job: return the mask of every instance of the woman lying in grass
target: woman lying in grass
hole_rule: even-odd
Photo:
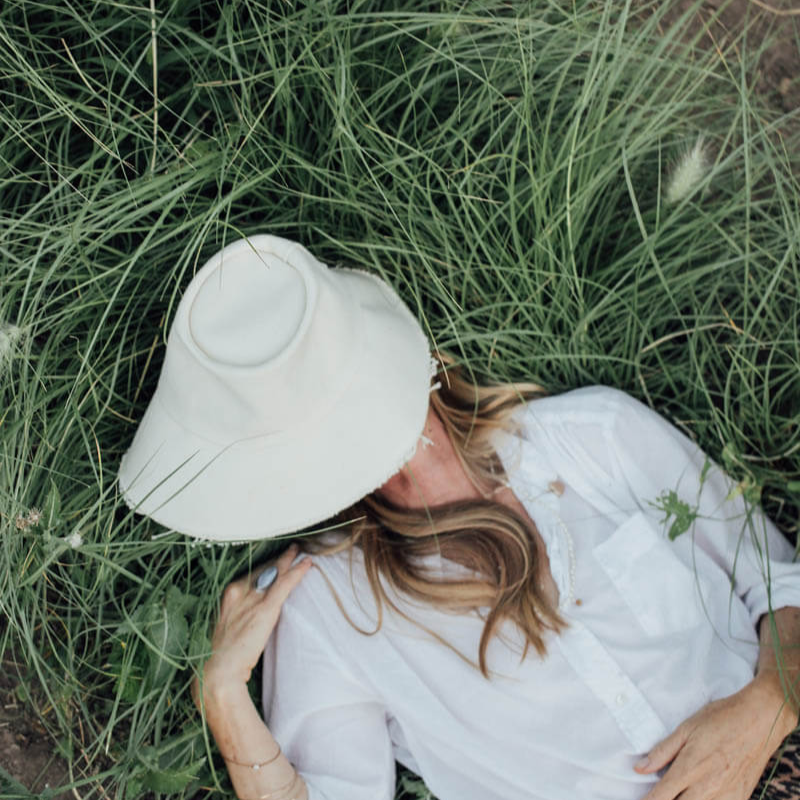
[[[212,542],[280,537],[333,518],[325,530],[300,542],[313,559],[293,544],[269,571],[232,583],[223,597],[210,655],[195,694],[242,799],[382,800],[394,797],[396,759],[421,775],[439,800],[749,799],[771,756],[797,724],[800,665],[800,570],[789,544],[760,512],[749,509],[727,478],[692,442],[648,408],[615,389],[593,386],[549,398],[533,385],[476,388],[446,358],[432,386],[428,340],[398,297],[374,275],[327,268],[300,246],[268,235],[229,245],[194,277],[176,313],[159,385],[120,471],[127,502],[168,526]],[[264,647],[264,721],[250,699],[247,683]]]

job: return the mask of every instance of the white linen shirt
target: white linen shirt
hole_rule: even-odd
[[[757,622],[771,607],[800,606],[800,564],[792,563],[793,549],[758,509],[750,514],[729,480],[689,439],[644,405],[615,389],[591,387],[528,402],[515,416],[521,427],[517,435],[499,434],[495,442],[511,486],[543,536],[567,628],[560,634],[546,634],[547,655],[540,659],[533,650],[521,661],[522,637],[510,622],[488,648],[489,681],[474,667],[483,623],[479,613],[455,615],[407,601],[403,607],[428,631],[385,609],[381,628],[371,636],[356,631],[337,606],[328,584],[334,589],[351,621],[367,632],[376,630],[376,611],[358,552],[322,557],[289,597],[264,656],[264,712],[270,729],[308,786],[310,800],[392,800],[395,787],[395,759],[421,775],[438,800],[636,800],[658,779],[632,770],[637,759],[703,705],[738,691],[752,679],[758,655]],[[650,504],[670,489],[699,513],[691,529],[670,542],[663,513]],[[443,571],[462,569],[438,558]],[[561,497],[552,488],[556,479],[565,485]],[[447,640],[461,656],[436,638]]]

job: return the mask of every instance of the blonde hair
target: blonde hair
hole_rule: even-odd
[[[339,542],[322,546],[309,537],[304,546],[312,552],[339,552],[357,547],[362,551],[367,578],[376,601],[378,616],[375,632],[381,628],[384,604],[403,616],[411,619],[388,595],[385,584],[395,592],[443,610],[461,612],[488,608],[478,650],[478,666],[484,677],[489,677],[486,655],[489,643],[505,619],[516,623],[525,638],[524,659],[531,645],[540,656],[545,655],[544,631],[560,631],[564,623],[541,590],[541,559],[535,528],[511,508],[493,499],[493,493],[503,486],[504,471],[491,443],[491,436],[497,429],[511,429],[511,414],[523,401],[542,395],[545,391],[535,383],[478,386],[465,379],[451,357],[441,354],[443,368],[437,377],[442,386],[431,393],[431,404],[439,416],[467,475],[485,499],[467,500],[427,509],[398,508],[373,493],[336,517],[344,525]],[[425,565],[424,557],[435,553],[472,571],[458,578],[442,576]]]

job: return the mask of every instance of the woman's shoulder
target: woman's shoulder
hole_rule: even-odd
[[[584,420],[592,422],[601,422],[615,418],[622,413],[652,413],[646,405],[621,389],[598,384],[577,388],[556,394],[539,397],[524,403],[517,414],[522,418],[528,415],[540,417],[549,417],[562,420]]]
[[[648,441],[660,443],[667,425],[665,420],[643,403],[620,389],[601,385],[591,385],[562,393],[534,399],[524,404],[512,418],[515,430],[499,433],[494,441],[496,450],[508,472],[525,465],[527,473],[544,475],[554,473],[564,480],[570,478],[575,486],[582,485],[587,491],[601,488],[619,504],[630,499],[624,488],[627,484],[627,473],[638,469],[640,459],[647,456],[638,445],[638,439],[647,434]]]
[[[608,436],[615,437],[631,422],[645,420],[658,415],[642,402],[620,389],[603,385],[590,385],[560,393],[536,398],[523,403],[511,418],[517,434],[527,439],[537,438],[541,434],[554,434],[560,431],[561,438],[565,437],[570,440],[585,440],[587,436],[604,438]]]
[[[361,626],[368,624],[376,618],[376,605],[367,576],[362,553],[356,546],[347,550],[334,552],[311,552],[312,567],[286,600],[284,607],[290,617],[300,617],[311,626],[319,626],[329,630],[333,620],[345,615]]]
[[[405,594],[382,574],[368,575],[364,555],[359,547],[353,546],[348,549],[336,552],[311,553],[313,565],[284,604],[289,622],[297,619],[300,626],[324,629],[324,636],[335,641],[338,648],[344,642],[351,640],[354,632],[380,634],[371,638],[376,641],[388,636],[416,631],[415,621],[432,627],[439,622],[439,612],[430,605]],[[463,576],[467,569],[434,553],[424,557],[427,567],[449,577]],[[376,596],[373,585],[377,581],[382,589],[380,601]]]

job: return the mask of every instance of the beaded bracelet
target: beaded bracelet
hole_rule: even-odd
[[[250,763],[246,763],[240,762],[223,754],[223,759],[227,762],[238,766],[251,768],[256,771],[273,763],[279,758],[282,752],[280,746],[278,746],[278,751],[272,758],[264,762]]]

